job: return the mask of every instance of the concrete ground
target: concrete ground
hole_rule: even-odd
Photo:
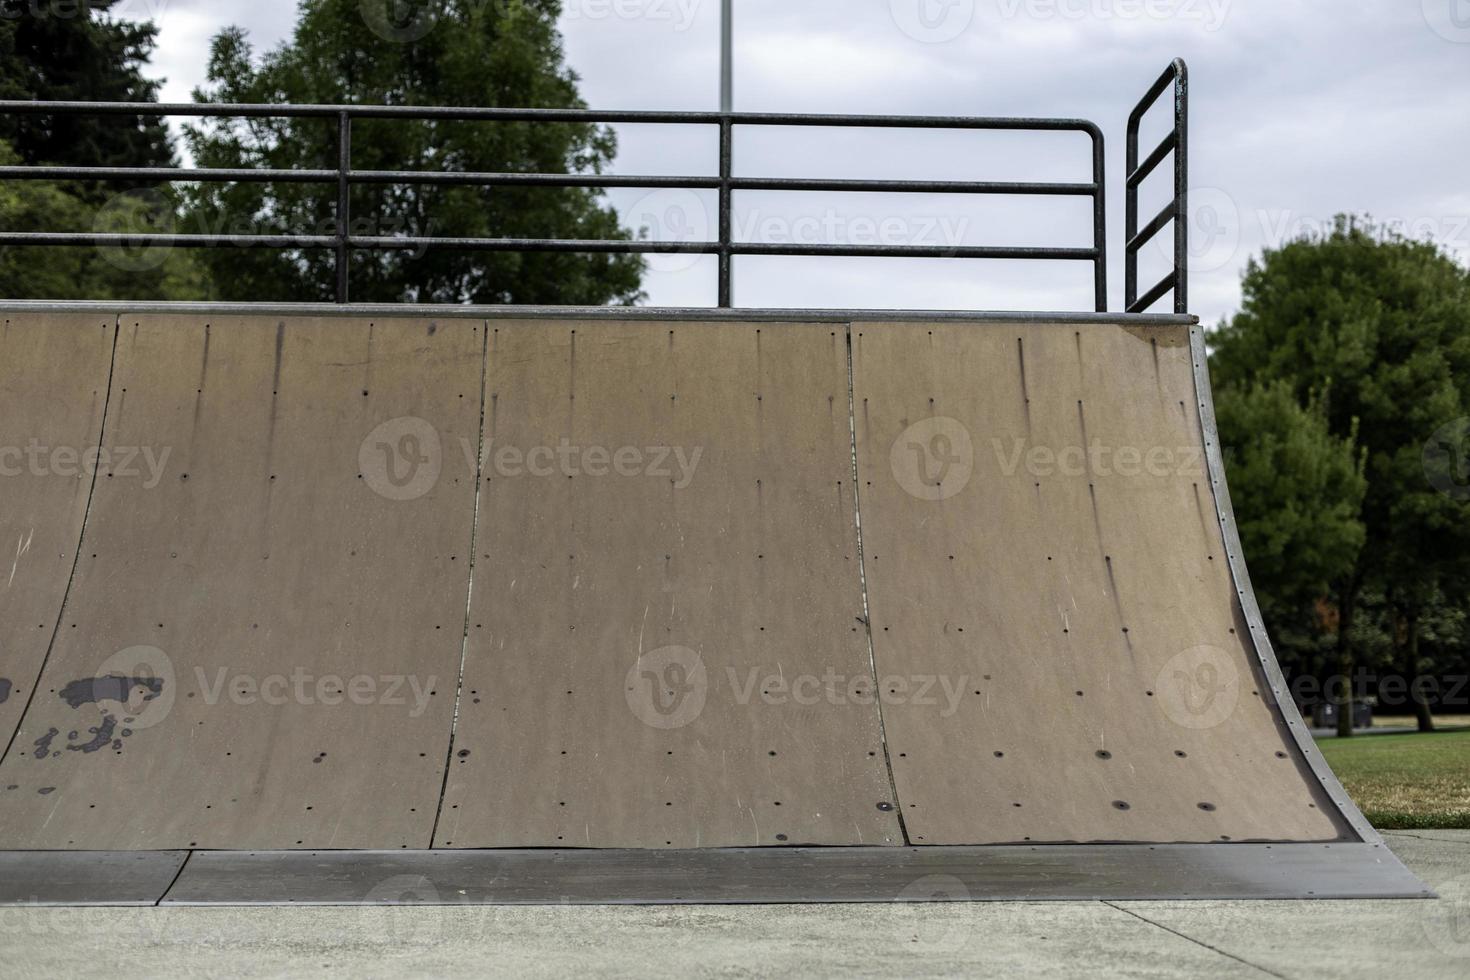
[[[0,975],[11,977],[120,975],[214,977],[341,974],[349,977],[456,976],[783,976],[903,977],[916,976],[1260,977],[1299,978],[1470,977],[1470,831],[1412,831],[1386,834],[1399,856],[1443,897],[1436,901],[1295,902],[1106,902],[1023,904],[664,907],[654,908],[498,908],[0,909]]]

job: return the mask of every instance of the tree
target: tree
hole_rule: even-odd
[[[228,28],[213,39],[207,85],[194,96],[204,102],[448,105],[581,108],[576,75],[566,67],[556,25],[560,0],[509,0],[500,4],[463,0],[423,0],[407,25],[387,22],[357,0],[303,0],[293,37],[257,61],[242,31]],[[639,298],[643,262],[639,256],[476,252],[435,248],[425,252],[357,252],[352,261],[352,299],[371,301],[579,304],[630,303]],[[619,239],[629,237],[599,192],[576,188],[433,186],[406,184],[355,184],[350,195],[353,234],[566,239]],[[595,125],[383,120],[358,120],[353,123],[352,167],[359,170],[598,173],[612,160],[616,147],[612,131]],[[208,184],[192,191],[190,232],[332,234],[336,226],[336,187],[328,185]],[[336,168],[338,155],[336,119],[250,119],[213,122],[190,127],[186,137],[198,165],[213,167]],[[219,250],[204,254],[225,299],[327,300],[333,297],[334,258],[330,250]]]
[[[1355,438],[1364,453],[1367,485],[1360,512],[1365,541],[1356,558],[1335,574],[1337,669],[1345,679],[1354,677],[1356,612],[1367,589],[1384,596],[1400,616],[1417,619],[1435,589],[1463,589],[1467,581],[1464,565],[1470,550],[1470,496],[1435,480],[1426,469],[1426,445],[1439,432],[1465,433],[1456,426],[1470,411],[1470,273],[1431,244],[1409,240],[1342,216],[1327,233],[1295,240],[1249,264],[1243,282],[1243,311],[1213,335],[1212,371],[1222,390],[1281,381],[1300,405],[1309,405],[1317,392],[1331,392],[1323,407],[1329,433],[1339,439]],[[1339,734],[1351,734],[1350,709],[1339,720]]]
[[[157,248],[55,246],[36,247],[0,248],[0,295],[10,299],[211,299],[208,283],[192,255],[185,251]],[[178,202],[165,191],[132,191],[120,194],[99,205],[70,183],[38,182],[0,182],[0,227],[15,231],[53,231],[59,228],[114,233],[136,233],[173,230]],[[17,157],[8,145],[0,141],[0,165],[16,165]]]
[[[155,46],[157,28],[153,24],[114,20],[108,15],[118,0],[73,0],[47,5],[30,0],[0,0],[0,100],[155,102],[160,83],[141,74]],[[0,139],[8,143],[21,163],[81,166],[174,166],[175,157],[165,120],[157,116],[16,114],[0,116]],[[107,196],[122,188],[117,185],[82,187],[88,197]]]
[[[1320,637],[1325,628],[1320,605],[1341,570],[1356,563],[1366,535],[1359,515],[1366,490],[1363,455],[1355,449],[1355,433],[1343,438],[1330,432],[1322,397],[1313,398],[1305,407],[1298,403],[1289,385],[1281,379],[1242,387],[1224,387],[1217,393],[1216,406],[1220,438],[1226,457],[1237,525],[1266,620],[1274,626],[1283,660],[1304,662],[1320,651]]]
[[[158,33],[154,25],[113,20],[109,15],[117,0],[75,0],[43,5],[30,0],[0,0],[0,98],[31,101],[156,101],[159,83],[143,76]],[[156,249],[25,246],[0,249],[0,294],[8,298],[87,299],[208,299],[209,290],[198,264],[187,253]],[[177,220],[177,197],[169,186],[147,181],[10,181],[0,184],[0,226],[12,231],[139,232],[174,230]],[[168,167],[177,163],[165,121],[158,116],[30,114],[0,115],[0,165]]]

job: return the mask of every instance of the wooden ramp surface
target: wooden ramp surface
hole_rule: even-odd
[[[75,561],[94,473],[113,461],[101,455],[102,426],[116,321],[114,316],[78,313],[4,317],[0,324],[0,752],[14,735],[57,627],[61,604]]]
[[[0,530],[36,536],[0,606],[0,663],[14,687],[0,714],[7,726],[31,703],[0,766],[0,848],[20,850],[626,848],[1131,842],[1355,841],[1372,835],[1291,732],[1295,711],[1277,706],[1268,649],[1257,650],[1209,439],[1197,332],[1182,322],[778,322],[761,318],[386,318],[159,313],[109,319],[12,315],[3,335],[1,443],[96,441],[105,417],[106,444],[147,448],[157,466],[136,478],[100,477],[89,502],[79,479],[6,476]]]
[[[874,703],[849,697],[845,686],[871,678],[857,554],[845,329],[809,324],[533,323],[492,326],[476,573],[459,720],[439,839],[440,846],[720,847],[741,845],[902,843]],[[536,473],[514,462],[539,448],[547,458]],[[567,449],[554,464],[548,449]]]
[[[109,444],[148,447],[166,463],[158,479],[99,479],[79,564],[40,687],[0,772],[0,820],[6,847],[112,849],[428,846],[446,757],[460,657],[473,507],[473,476],[462,456],[444,452],[436,484],[414,497],[412,459],[378,455],[430,449],[412,440],[433,432],[449,448],[477,439],[484,339],[480,323],[139,316],[121,320],[107,421]]]
[[[1295,748],[1259,674],[1235,593],[1202,442],[1187,326],[1090,329],[1057,325],[977,330],[966,326],[863,323],[854,326],[854,383],[866,564],[878,671],[902,679],[937,676],[963,692],[953,703],[894,698],[883,706],[892,763],[911,839],[924,844],[1123,841],[1336,840],[1346,831]]]

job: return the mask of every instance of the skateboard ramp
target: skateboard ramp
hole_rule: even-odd
[[[102,902],[211,902],[956,900],[965,898],[1394,896],[1425,894],[1341,792],[1287,700],[1241,560],[1215,437],[1199,326],[1177,316],[918,316],[733,312],[139,308],[9,312],[0,382],[4,442],[103,449],[95,480],[52,464],[5,477],[0,527],[22,547],[0,607],[6,748],[0,778],[0,900]]]

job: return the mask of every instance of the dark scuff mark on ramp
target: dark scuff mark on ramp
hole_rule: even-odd
[[[1023,409],[1028,437],[1032,430],[1032,422],[1030,412],[1030,402],[1027,378],[1023,338],[1017,337],[1018,358]]]
[[[376,321],[369,321],[366,345],[366,354],[364,363],[363,392],[365,397],[374,389],[374,377],[373,373],[374,361],[374,352],[376,336]],[[431,323],[430,336],[435,332]]]
[[[204,323],[204,339],[199,376],[196,387],[196,395],[191,433],[197,429],[202,409],[203,394],[206,384],[210,352],[212,328],[210,323]]]
[[[268,468],[273,467],[273,448],[275,427],[277,418],[280,384],[282,373],[284,338],[286,327],[285,320],[277,321],[274,344],[273,365],[271,386],[272,390],[266,448],[266,459]],[[271,491],[267,481],[267,494]]]
[[[571,329],[569,337],[568,378],[569,401],[574,403],[575,399],[576,383],[576,329]]]
[[[53,754],[50,747],[55,737],[59,734],[59,730],[53,727],[46,733],[35,740],[33,756],[38,760],[44,759]],[[57,751],[55,755],[61,755]]]
[[[1104,555],[1104,559],[1110,590],[1118,617],[1120,622],[1124,639],[1131,657],[1133,653],[1131,637],[1125,613],[1122,606],[1118,587],[1114,573],[1111,556]]]
[[[9,698],[13,689],[13,683],[10,679],[4,678],[0,678],[0,704],[4,704]]]
[[[87,729],[94,736],[90,741],[80,744],[67,744],[67,751],[78,751],[87,754],[112,746],[117,724],[117,720],[115,716],[109,713],[104,715],[99,725]]]
[[[1206,513],[1201,495],[1199,483],[1195,482],[1192,486],[1195,505],[1205,542],[1211,542],[1214,531],[1210,519]]]
[[[131,677],[120,675],[108,675],[104,677],[88,678],[69,682],[58,694],[71,708],[76,709],[87,703],[99,703],[105,699],[126,704],[133,689],[138,686],[145,690],[144,701],[152,701],[162,693],[163,683],[162,678],[142,677]]]
[[[1088,479],[1088,491],[1096,538],[1100,554],[1103,559],[1108,581],[1108,588],[1130,657],[1134,654],[1126,616],[1122,605],[1111,557],[1107,551],[1096,492],[1095,475],[1092,470],[1090,448],[1083,401],[1079,399],[1077,403],[1084,464]]]

